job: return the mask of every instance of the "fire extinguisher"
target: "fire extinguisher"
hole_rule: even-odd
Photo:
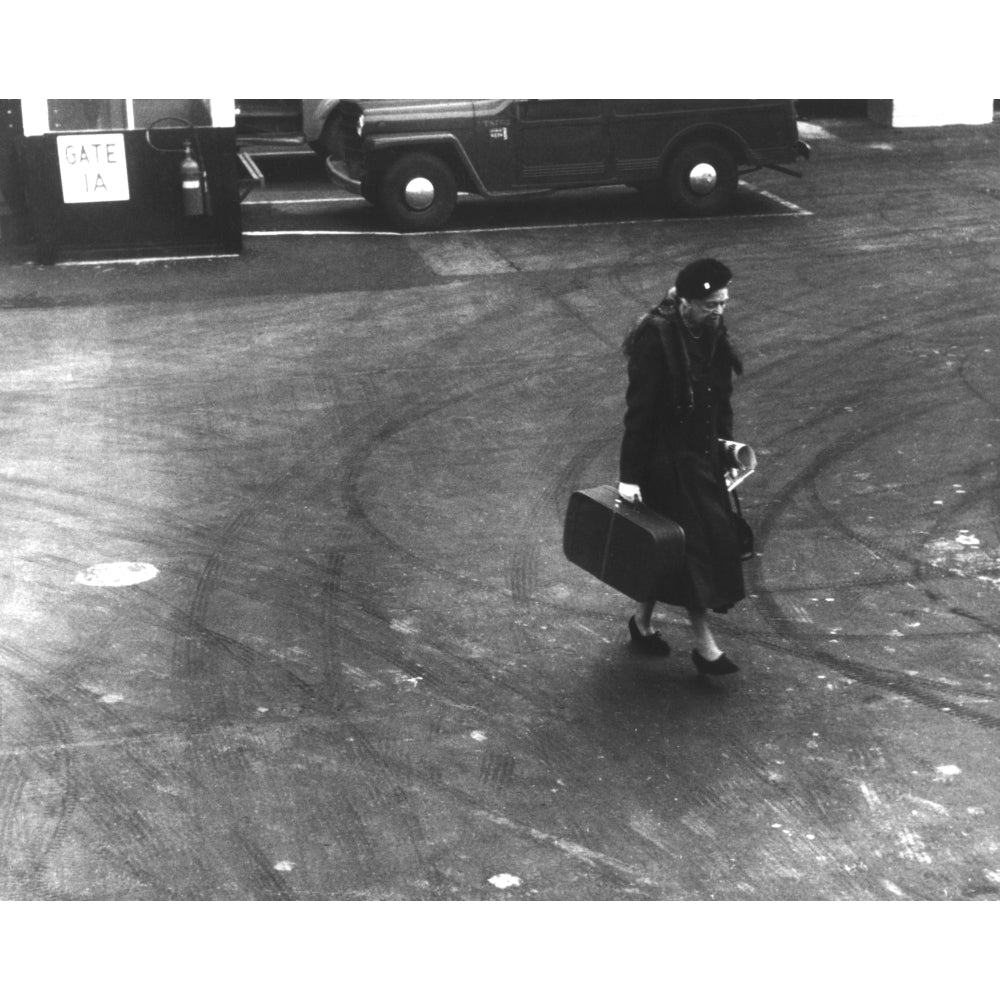
[[[183,208],[185,216],[200,216],[206,214],[207,210],[206,201],[206,180],[204,171],[193,155],[191,143],[186,141],[184,145],[184,156],[180,168],[183,204]]]

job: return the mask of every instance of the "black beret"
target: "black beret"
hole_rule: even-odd
[[[732,278],[732,273],[727,266],[714,258],[703,258],[688,264],[678,274],[675,285],[677,295],[686,300],[703,299],[722,288],[726,287]]]

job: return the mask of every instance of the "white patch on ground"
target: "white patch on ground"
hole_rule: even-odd
[[[697,835],[704,838],[714,840],[716,836],[716,830],[705,818],[693,811],[687,813],[680,817],[680,822],[687,828]]]
[[[505,873],[492,876],[488,881],[497,888],[504,889],[518,887],[523,883],[519,877]]]
[[[76,584],[99,587],[109,587],[132,586],[152,579],[158,575],[158,570],[152,564],[133,562],[114,562],[94,565],[79,573],[74,580]]]
[[[109,693],[100,698],[99,701],[106,704],[114,704],[124,700],[124,696],[119,694]]]
[[[388,676],[396,686],[400,686],[408,684],[415,690],[418,685],[424,679],[422,675],[410,675],[399,669],[393,667],[382,671],[382,673]]]
[[[936,774],[935,781],[947,781],[956,776],[961,774],[961,770],[958,766],[949,764],[936,767]]]
[[[390,622],[390,628],[398,632],[405,634],[416,634],[418,630],[414,626],[411,620],[403,620],[395,619]]]
[[[417,249],[425,264],[436,274],[447,277],[494,274],[511,272],[517,270],[511,262],[487,246],[479,239],[473,236],[458,236],[445,241],[425,241],[417,245]]]
[[[926,846],[918,834],[908,829],[904,829],[898,832],[897,837],[901,849],[900,854],[903,858],[923,864],[932,864],[932,859],[926,850]]]
[[[486,741],[487,739],[486,734],[478,730],[473,730],[470,735],[472,739],[478,742]]]
[[[340,662],[346,676],[351,678],[353,684],[365,689],[369,689],[385,687],[385,683],[378,678],[370,675],[366,670],[343,661]]]
[[[949,812],[946,807],[938,803],[907,793],[903,797],[912,803],[939,815],[948,816]]]
[[[629,822],[629,827],[634,831],[662,851],[674,852],[671,847],[663,836],[660,822],[651,812],[643,811],[632,816]]]
[[[805,139],[811,138],[832,139],[834,135],[821,126],[808,122],[798,120],[797,124],[799,136]]]
[[[860,789],[870,808],[874,810],[881,805],[881,801],[877,794],[864,783],[860,783]]]
[[[933,566],[947,570],[954,574],[1000,587],[1000,549],[992,549],[984,547],[979,537],[969,530],[963,528],[954,539],[948,538],[937,539],[928,544],[929,561]]]
[[[287,860],[278,861],[274,866],[274,870],[282,872],[289,872],[293,870],[295,866],[294,862]]]

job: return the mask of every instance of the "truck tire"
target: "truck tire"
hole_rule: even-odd
[[[452,171],[439,157],[428,153],[413,153],[402,156],[388,167],[378,183],[378,206],[391,224],[402,231],[424,231],[440,228],[450,217],[457,201],[457,183]]]
[[[677,211],[690,216],[705,216],[718,214],[728,209],[735,199],[738,187],[738,172],[734,156],[721,144],[710,141],[698,141],[682,148],[669,162],[666,168],[663,184],[667,200]]]

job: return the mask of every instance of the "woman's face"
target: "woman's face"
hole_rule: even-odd
[[[703,299],[681,300],[681,313],[687,323],[693,327],[714,329],[719,326],[729,299],[728,288],[722,288]]]

